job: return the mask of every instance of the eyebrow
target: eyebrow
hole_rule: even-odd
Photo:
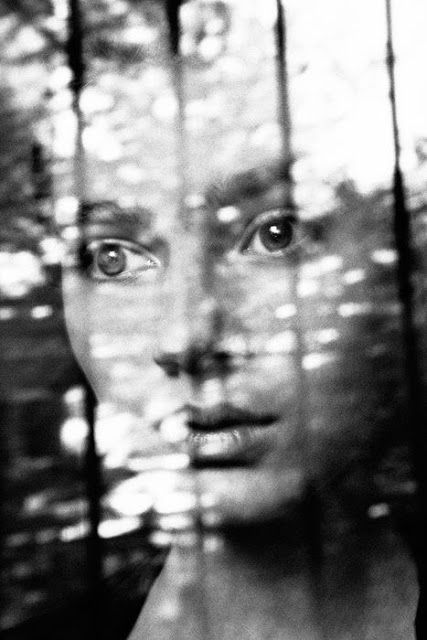
[[[141,207],[130,209],[123,209],[118,204],[113,201],[88,202],[83,205],[80,217],[80,224],[83,231],[98,227],[120,236],[133,236],[142,232],[146,232],[152,230],[153,213],[148,209]]]
[[[243,201],[247,201],[253,198],[261,197],[274,187],[290,183],[290,162],[280,161],[273,161],[223,178],[219,177],[216,181],[209,186],[205,193],[206,201],[210,208],[219,208],[227,206],[236,205]]]

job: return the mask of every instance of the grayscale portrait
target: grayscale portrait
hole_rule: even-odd
[[[424,637],[424,513],[426,508],[424,362],[427,127],[423,119],[427,98],[423,74],[427,12],[420,0],[407,7],[398,2],[248,0],[60,0],[31,14],[37,38],[50,38],[50,45],[38,54],[40,94],[50,105],[38,119],[32,167],[36,177],[40,237],[58,243],[54,287],[62,306],[62,335],[75,362],[61,383],[48,383],[62,395],[62,413],[56,428],[59,466],[79,480],[84,513],[80,521],[57,526],[57,566],[73,544],[87,550],[82,562],[89,578],[69,619],[60,613],[54,625],[56,637],[96,637],[114,640],[345,640],[406,640]],[[5,32],[16,23],[15,44],[29,8],[19,15],[1,1]],[[22,73],[21,87],[32,87],[30,75]]]

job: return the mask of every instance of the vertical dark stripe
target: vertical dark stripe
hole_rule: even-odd
[[[188,228],[189,221],[189,212],[186,200],[189,186],[188,165],[188,145],[186,127],[186,101],[184,63],[180,48],[180,43],[182,32],[182,27],[180,17],[180,10],[183,0],[165,0],[169,32],[169,41],[174,90],[178,106],[178,112],[176,120],[177,133],[176,142],[179,184],[178,201],[178,211],[184,228]],[[197,633],[205,640],[212,639],[208,600],[206,594],[208,589],[206,583],[208,577],[207,572],[204,541],[205,537],[204,527],[201,517],[196,515],[195,532],[197,536],[197,542],[194,550],[195,564],[195,572],[192,577],[197,583],[197,594],[198,600],[196,605],[200,626]],[[196,477],[194,478],[196,499],[200,505],[200,493],[198,489]]]
[[[84,84],[85,67],[84,63],[83,44],[83,26],[82,15],[79,0],[69,0],[68,33],[68,38],[66,44],[66,51],[68,59],[68,64],[72,72],[71,88],[73,92],[74,96],[79,96]]]
[[[296,206],[294,201],[292,167],[293,160],[292,149],[292,126],[289,102],[289,85],[287,59],[287,44],[286,15],[281,0],[276,0],[277,12],[277,20],[275,29],[278,91],[278,111],[282,140],[282,162],[284,169],[283,176],[286,183],[286,193],[284,206],[296,212]],[[302,454],[302,462],[306,473],[310,467],[311,447],[309,438],[308,419],[309,385],[303,364],[303,360],[306,350],[305,346],[304,325],[303,316],[298,294],[299,272],[299,267],[293,281],[294,297],[297,309],[296,320],[294,328],[297,338],[296,364],[298,373],[298,402],[300,443]],[[321,515],[316,488],[311,483],[307,489],[307,497],[304,504],[306,531],[314,568],[320,563],[321,551],[320,520]]]
[[[166,10],[168,22],[169,34],[169,44],[172,58],[179,58],[180,29],[180,20],[179,15],[181,0],[166,0]]]
[[[5,529],[7,512],[6,503],[6,497],[8,493],[7,478],[10,477],[9,466],[11,463],[8,448],[8,419],[7,404],[3,396],[0,400],[0,615],[2,616],[6,608],[3,610],[8,592],[7,585],[2,577],[6,575],[6,561],[7,553],[6,534]],[[16,517],[15,512],[11,517]],[[2,336],[2,340],[5,340],[5,336]],[[2,630],[0,627],[0,634]]]
[[[420,346],[415,325],[415,295],[413,283],[413,274],[415,262],[412,239],[410,216],[407,204],[405,184],[400,162],[401,148],[398,122],[395,74],[395,58],[393,42],[392,8],[390,0],[386,0],[387,50],[387,66],[390,89],[390,102],[394,149],[394,168],[393,183],[394,211],[393,222],[395,242],[398,254],[397,276],[399,297],[401,305],[402,332],[405,351],[405,366],[407,401],[407,428],[412,450],[414,469],[418,486],[418,505],[420,517],[417,530],[414,534],[417,565],[420,585],[420,600],[417,618],[417,633],[420,638],[426,637],[427,629],[427,614],[425,601],[427,597],[427,556],[424,548],[427,537],[427,440],[425,430],[425,415],[424,394],[420,356]]]
[[[88,577],[93,607],[89,614],[92,629],[88,629],[88,636],[91,637],[91,632],[95,631],[99,635],[103,628],[102,620],[106,613],[102,611],[103,597],[103,547],[99,532],[101,517],[102,480],[100,458],[97,450],[95,428],[96,398],[91,388],[85,379],[81,380],[85,390],[85,416],[88,426],[86,446],[84,457],[84,466],[88,507],[89,531],[87,541]]]
[[[83,135],[84,125],[80,102],[81,93],[85,82],[84,39],[83,18],[79,0],[69,0],[68,32],[66,46],[67,61],[72,74],[70,83],[70,87],[72,94],[72,103],[77,125],[76,144],[74,159],[74,173],[75,195],[80,204],[80,208],[86,197],[86,186],[85,155],[83,145]]]
[[[170,60],[175,97],[177,101],[178,108],[178,112],[176,120],[176,151],[178,170],[179,185],[178,200],[178,207],[182,222],[186,225],[187,217],[186,197],[188,188],[187,181],[187,158],[188,148],[186,134],[185,100],[184,77],[183,60],[180,54],[180,47],[181,29],[180,14],[181,0],[166,0],[166,10],[168,22],[169,34]]]
[[[294,207],[292,188],[291,167],[292,159],[291,136],[291,120],[289,104],[287,58],[286,21],[285,12],[281,0],[276,0],[277,12],[277,18],[275,32],[276,44],[277,77],[278,89],[277,93],[278,99],[279,123],[280,124],[282,139],[282,161],[287,170],[285,174],[285,180],[287,180],[289,185],[287,206]]]
[[[87,557],[88,585],[90,593],[90,598],[88,604],[88,625],[86,631],[88,638],[98,637],[102,639],[102,577],[103,551],[99,531],[101,516],[101,497],[102,483],[100,459],[97,452],[95,429],[95,420],[96,400],[93,392],[87,381],[82,374],[82,385],[85,391],[85,416],[88,426],[88,431],[84,461],[84,469],[88,506],[89,532],[87,538]],[[75,195],[78,201],[79,213],[78,222],[81,236],[84,237],[84,215],[86,192],[85,175],[86,177],[84,150],[82,139],[84,124],[80,104],[81,93],[85,82],[84,41],[83,18],[79,0],[69,0],[68,39],[67,45],[68,63],[72,73],[72,79],[70,85],[73,96],[73,108],[77,123],[76,145],[74,163]],[[90,325],[87,321],[80,329],[85,332]]]
[[[389,75],[390,91],[390,102],[392,119],[394,154],[395,163],[396,167],[400,167],[400,155],[401,151],[400,142],[400,137],[398,125],[396,96],[395,69],[395,58],[393,44],[392,16],[390,0],[386,0],[387,41],[386,45],[387,49],[386,61]]]
[[[412,279],[415,262],[415,258],[412,246],[412,239],[410,217],[407,205],[405,185],[400,163],[400,149],[395,82],[395,59],[393,45],[391,10],[391,0],[386,0],[387,16],[387,63],[390,85],[390,97],[395,155],[394,160],[393,192],[394,200],[394,233],[396,246],[398,253],[398,265],[397,272],[399,297],[402,309],[402,324],[405,355],[408,414],[408,426],[412,440],[415,468],[420,484],[420,489],[423,493],[426,489],[427,469],[427,451],[423,417],[423,391],[421,366],[419,356],[419,347],[414,316],[415,297]]]

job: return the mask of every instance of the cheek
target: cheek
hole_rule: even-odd
[[[228,317],[249,334],[258,335],[264,335],[267,340],[287,328],[291,327],[293,318],[296,312],[294,290],[294,273],[292,269],[283,265],[274,268],[263,265],[248,262],[229,270],[222,266],[218,267],[216,277],[216,289],[220,301]]]
[[[108,283],[101,286],[85,281],[77,275],[72,273],[64,275],[63,294],[66,324],[72,348],[77,359],[94,389],[99,401],[112,401],[130,408],[136,408],[158,382],[159,369],[152,360],[157,339],[158,315],[155,297],[147,286],[142,293],[140,288]]]
[[[298,391],[298,373],[295,359],[292,355],[272,354],[258,356],[248,362],[231,375],[227,382],[227,387],[235,400],[246,406],[252,406],[261,413],[273,413],[274,415],[287,417],[296,400]]]

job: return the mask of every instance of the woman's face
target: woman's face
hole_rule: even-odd
[[[296,300],[299,261],[306,255],[311,240],[289,210],[280,206],[286,194],[282,186],[272,183],[249,197],[229,199],[220,197],[199,200],[182,212],[121,211],[100,205],[88,213],[64,274],[64,289],[66,318],[73,348],[101,403],[112,403],[121,411],[131,412],[137,421],[133,454],[148,458],[186,453],[192,472],[185,477],[186,488],[189,476],[214,522],[252,520],[277,516],[292,500],[301,496],[306,478],[321,472],[322,456],[309,454],[303,420],[306,391],[301,356],[305,309]]]

